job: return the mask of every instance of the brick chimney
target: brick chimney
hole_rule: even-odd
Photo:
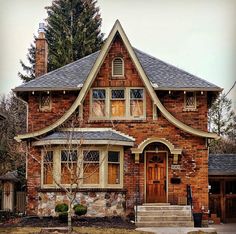
[[[47,73],[47,69],[48,51],[48,45],[47,41],[45,37],[45,30],[44,23],[40,23],[39,25],[38,34],[38,38],[36,38],[36,55],[35,60],[36,58],[35,69],[35,76],[38,77],[46,73]]]

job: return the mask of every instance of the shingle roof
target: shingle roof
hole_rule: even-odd
[[[236,175],[236,154],[210,154],[209,157],[209,163],[208,165],[209,175]]]
[[[176,89],[198,89],[217,90],[221,90],[220,88],[213,84],[171,65],[162,61],[139,50],[134,48],[134,52],[136,53],[137,57],[147,76],[155,88],[161,90],[165,89],[169,90]],[[63,90],[74,89],[78,90],[82,86],[94,64],[98,56],[99,52],[98,51],[74,62],[67,65],[44,75],[15,88],[14,91],[49,90]]]
[[[7,173],[1,176],[0,175],[0,180],[6,181],[10,181],[17,182],[19,181],[18,176],[18,175],[17,171],[10,171],[12,172],[7,172]]]
[[[41,141],[60,140],[69,140],[67,139],[74,140],[94,140],[96,141],[103,140],[120,141],[131,142],[135,141],[130,138],[118,133],[111,130],[105,130],[105,132],[102,128],[100,132],[99,130],[93,131],[95,130],[91,131],[87,130],[88,131],[63,131],[55,132],[39,140],[41,140]]]

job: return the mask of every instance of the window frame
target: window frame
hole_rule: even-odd
[[[123,146],[84,146],[78,149],[76,146],[69,150],[77,150],[77,158],[78,156],[77,164],[79,168],[79,163],[84,163],[84,161],[80,159],[83,155],[83,151],[89,150],[90,151],[99,151],[99,184],[83,184],[82,179],[79,183],[79,188],[99,188],[97,189],[104,188],[116,188],[123,189],[124,167],[124,151]],[[47,150],[53,152],[53,184],[44,184],[44,165],[43,163],[44,155],[47,151],[44,149],[41,150],[41,188],[60,188],[55,181],[61,182],[61,151],[68,150],[64,148],[66,147],[56,146]],[[108,151],[116,151],[120,153],[120,184],[108,184]],[[63,184],[64,187],[70,187],[70,184]],[[77,187],[74,184],[73,187]],[[82,169],[81,172],[82,174]]]
[[[184,111],[196,111],[197,109],[197,101],[196,92],[194,91],[186,91],[184,94]],[[195,104],[191,106],[187,106],[187,93],[193,93],[194,103]]]
[[[39,111],[42,112],[51,112],[52,108],[52,98],[51,93],[44,92],[40,92],[39,95],[39,103],[38,101],[39,107]],[[49,98],[49,106],[42,106],[42,97],[44,96],[48,96]]]
[[[124,72],[125,74],[124,69],[124,59],[122,57],[116,56],[118,57],[114,57],[112,61],[112,78],[116,78],[114,79],[120,78],[124,78]],[[116,59],[120,59],[122,62],[122,74],[114,74],[114,62]]]
[[[145,120],[146,118],[146,91],[144,87],[107,87],[103,88],[97,87],[99,88],[92,88],[90,92],[90,108],[89,119],[90,121],[97,120],[130,120],[128,121],[135,120]],[[124,90],[125,94],[125,116],[120,117],[118,116],[111,116],[111,106],[112,94],[112,90],[118,90],[120,89]],[[92,94],[93,96],[93,90],[96,89],[104,89],[106,94],[105,108],[106,112],[105,116],[101,117],[96,117],[92,115],[93,99]],[[130,100],[131,102],[130,94],[130,90],[132,90],[133,89],[142,89],[143,91],[143,115],[141,116],[131,116],[130,107]]]

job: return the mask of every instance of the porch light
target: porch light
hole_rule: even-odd
[[[155,147],[155,152],[158,153],[158,147]]]

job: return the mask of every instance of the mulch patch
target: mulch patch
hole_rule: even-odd
[[[135,229],[135,224],[130,222],[131,221],[123,219],[120,217],[115,216],[113,217],[86,217],[74,218],[72,222],[75,227],[77,226],[82,227],[80,226],[87,227],[92,227],[111,228],[120,228],[131,229]],[[67,225],[67,223],[61,221],[57,218],[49,217],[38,218],[40,217],[22,217],[24,218],[11,219],[4,223],[0,224],[0,227],[62,227]]]

